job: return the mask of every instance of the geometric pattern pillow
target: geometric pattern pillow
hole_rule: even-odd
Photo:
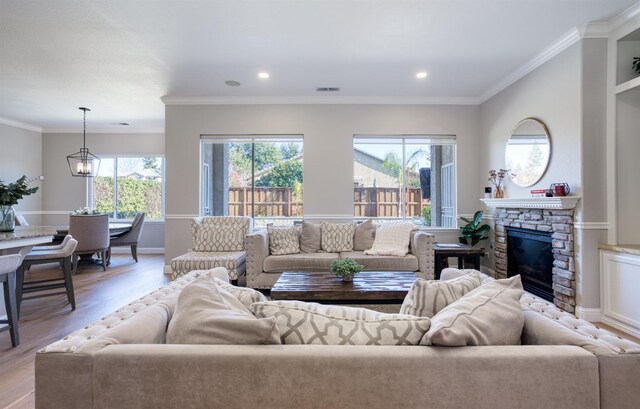
[[[356,225],[355,223],[331,223],[321,222],[321,242],[322,250],[329,253],[352,251],[354,243],[354,236]]]
[[[214,277],[214,281],[217,286],[225,290],[231,294],[236,298],[250,311],[251,304],[258,302],[266,302],[267,298],[260,292],[250,288],[233,286],[233,285],[229,283],[218,278]]]
[[[448,281],[425,280],[420,278],[416,279],[404,300],[400,310],[400,314],[405,314],[431,318],[448,305],[454,302],[481,285],[481,277],[479,272],[475,271],[471,273]]]
[[[269,240],[269,250],[271,255],[283,255],[300,253],[300,227],[289,227],[285,228],[279,227],[269,227],[268,225],[267,229]]]
[[[275,317],[280,336],[283,344],[359,345],[418,345],[430,326],[430,319],[421,317],[412,317],[395,314],[385,314],[363,308],[359,308],[292,301],[257,302],[250,307],[256,317],[261,318]]]
[[[521,343],[524,321],[524,316],[520,301],[523,291],[520,276],[516,275],[510,278],[492,281],[473,290],[458,300],[443,309],[431,319],[432,325],[422,341],[422,345],[451,346],[517,345]]]
[[[244,250],[244,236],[250,232],[250,218],[246,217],[222,216],[224,217],[210,217],[196,218],[192,219],[193,250],[197,252],[239,251]]]

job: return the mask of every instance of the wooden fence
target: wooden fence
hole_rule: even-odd
[[[355,187],[354,192],[354,217],[399,217],[400,188],[360,187]],[[303,205],[301,201],[295,200],[292,190],[288,188],[274,188],[256,187],[253,193],[255,197],[255,217],[303,217]],[[229,216],[251,216],[251,188],[229,188],[228,211]],[[429,204],[429,201],[421,198],[421,188],[406,188],[407,217],[420,216],[423,207]]]

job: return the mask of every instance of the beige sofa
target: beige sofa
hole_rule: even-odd
[[[245,238],[246,260],[246,287],[261,289],[271,289],[283,271],[329,271],[332,261],[339,258],[349,257],[363,265],[365,271],[407,271],[416,272],[419,277],[433,280],[434,274],[434,236],[426,232],[417,230],[412,232],[410,243],[410,253],[403,257],[389,256],[365,255],[363,251],[356,251],[337,253],[320,252],[316,253],[301,253],[285,255],[271,255],[269,251],[269,238],[266,229],[249,234]]]
[[[204,408],[296,408],[461,408],[494,409],[498,408],[635,409],[640,399],[640,356],[637,345],[621,339],[526,293],[521,300],[526,318],[522,345],[512,346],[447,348],[418,346],[228,345],[164,345],[167,326],[172,317],[177,298],[182,288],[204,272],[191,272],[143,298],[39,351],[36,357],[36,405],[37,409]]]

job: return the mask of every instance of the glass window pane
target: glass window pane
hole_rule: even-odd
[[[115,160],[112,158],[102,158],[100,167],[97,174],[93,180],[93,207],[95,211],[102,213],[107,213],[113,216],[114,210],[115,193],[114,190],[114,182]]]
[[[146,212],[146,218],[151,220],[162,218],[162,179],[163,159],[159,157],[140,157],[136,158],[117,158],[117,209],[116,218],[121,219],[133,219],[137,213]]]
[[[431,168],[431,153],[430,146],[422,141],[411,140],[405,144],[405,163],[404,167],[406,186],[405,194],[406,206],[406,218],[419,225],[432,226],[431,213],[431,188],[430,184]]]

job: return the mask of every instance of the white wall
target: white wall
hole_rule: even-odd
[[[45,177],[43,203],[43,223],[50,225],[68,225],[68,213],[86,204],[87,196],[88,180],[84,178],[72,177],[66,160],[66,156],[79,150],[82,145],[82,134],[71,134],[45,133],[42,138],[42,142],[44,154],[42,160],[42,170]],[[113,133],[111,134],[87,134],[87,146],[91,152],[99,156],[132,155],[148,156],[157,155],[164,156],[164,134],[145,134]],[[164,222],[146,222],[138,248],[162,248],[164,244]]]
[[[199,146],[201,134],[235,135],[242,134],[304,134],[304,213],[306,218],[348,218],[353,216],[353,134],[455,134],[458,140],[457,149],[458,173],[457,178],[458,214],[469,214],[480,208],[479,198],[481,193],[477,178],[477,156],[480,149],[479,138],[479,110],[476,106],[390,105],[200,105],[196,106],[167,106],[165,118],[166,146],[166,224],[165,253],[166,263],[189,248],[191,239],[188,219],[199,213]]]
[[[578,277],[577,284],[577,304],[584,308],[597,308],[599,304],[599,275],[597,243],[606,240],[606,231],[590,229],[592,225],[606,221],[605,139],[606,105],[606,39],[586,39],[573,45],[481,105],[480,113],[483,153],[480,184],[487,185],[485,170],[505,167],[505,147],[511,131],[519,121],[530,116],[543,121],[549,129],[552,145],[549,166],[541,180],[531,187],[521,188],[507,180],[507,197],[529,197],[531,189],[548,188],[551,183],[562,182],[569,183],[572,195],[584,196],[576,211],[577,227],[574,232],[576,245]],[[488,266],[492,268],[494,260],[488,259]]]
[[[5,183],[13,182],[23,175],[32,178],[42,175],[42,133],[6,125],[0,123],[0,179]],[[40,224],[40,216],[37,212],[41,210],[43,196],[42,185],[38,180],[30,186],[40,186],[39,191],[21,200],[15,208],[17,212],[27,212],[25,216],[30,224]]]

